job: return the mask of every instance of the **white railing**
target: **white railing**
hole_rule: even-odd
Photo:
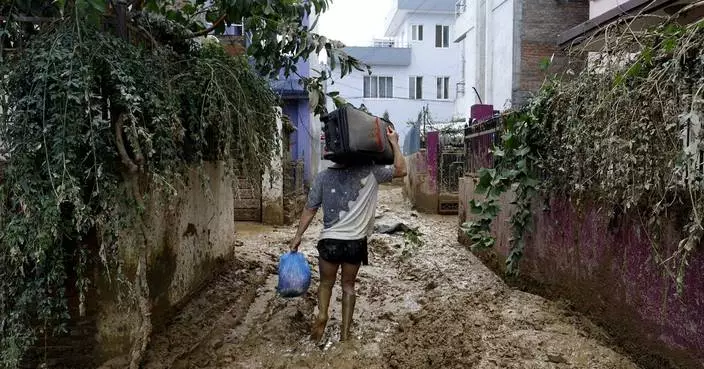
[[[351,45],[347,45],[353,47],[370,47],[391,48],[410,48],[410,44],[408,43],[399,42],[393,39],[375,39],[371,41],[359,44]]]
[[[392,39],[374,39],[373,42],[373,46],[376,47],[395,47],[396,42]]]

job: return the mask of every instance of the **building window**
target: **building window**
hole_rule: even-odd
[[[409,98],[412,99],[423,99],[422,84],[423,78],[419,76],[411,76],[413,77],[409,77]]]
[[[449,26],[437,25],[436,24],[435,46],[438,48],[448,48],[449,46]]]
[[[364,98],[393,98],[393,77],[369,76],[365,76],[363,84]]]
[[[412,41],[422,41],[423,39],[423,25],[412,25]]]
[[[436,78],[437,86],[437,99],[441,99],[444,100],[449,99],[449,77],[438,77]]]

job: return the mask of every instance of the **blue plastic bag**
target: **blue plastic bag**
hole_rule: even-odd
[[[283,297],[297,297],[305,294],[309,287],[311,282],[311,272],[310,267],[304,255],[299,252],[289,252],[282,255],[279,260],[278,275],[278,281],[277,292]]]

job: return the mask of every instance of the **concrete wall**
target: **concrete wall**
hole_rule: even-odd
[[[156,193],[151,195],[147,210],[148,231],[152,248],[148,255],[148,279],[153,308],[152,319],[156,326],[170,315],[175,307],[182,303],[216,272],[218,265],[232,257],[235,243],[234,202],[232,181],[227,177],[223,163],[206,163],[202,170],[191,170],[186,178],[186,186],[177,189],[178,194]],[[130,338],[139,320],[131,301],[116,291],[128,287],[118,282],[114,273],[108,280],[106,275],[102,274],[96,286],[88,292],[95,297],[96,304],[88,309],[95,326],[94,335],[85,338],[83,346],[93,348],[93,360],[104,360],[128,354],[130,346]],[[133,279],[136,268],[135,244],[142,241],[140,232],[127,228],[120,236],[120,250],[123,260],[122,270],[129,281]],[[102,266],[97,264],[96,273],[101,270]],[[204,184],[203,178],[210,179]]]
[[[438,163],[439,141],[438,132],[428,132],[427,143],[427,149],[423,149],[406,157],[408,173],[404,180],[404,193],[414,207],[421,212],[432,213],[437,213],[439,202],[438,177]]]
[[[454,20],[455,35],[459,38],[464,34],[464,39],[457,42],[464,51],[464,57],[460,56],[460,75],[464,74],[465,88],[465,94],[458,97],[455,109],[460,116],[465,118],[469,117],[469,109],[472,104],[479,103],[472,88],[476,88],[484,103],[493,104],[496,109],[510,108],[514,83],[514,49],[518,39],[514,33],[516,27],[516,19],[515,10],[520,8],[515,6],[516,0],[481,0],[477,1],[466,1],[466,11]]]
[[[494,105],[495,109],[503,110],[511,107],[514,78],[513,74],[514,66],[514,45],[517,40],[514,34],[514,0],[490,0],[490,5],[487,9],[487,36],[486,75],[484,99]]]
[[[427,156],[424,148],[419,151],[406,157],[408,173],[404,180],[404,194],[409,200],[414,208],[421,212],[430,213],[436,213],[438,208],[438,203],[437,184],[430,175],[428,168]]]
[[[279,137],[277,144],[277,149],[273,154],[269,169],[265,170],[262,179],[262,221],[264,224],[277,225],[284,225],[284,173],[283,162],[284,148]],[[282,121],[279,117],[276,122],[277,132],[282,133]],[[277,107],[277,114],[281,115],[281,109]]]
[[[454,28],[458,37],[457,43],[464,52],[460,62],[461,67],[460,74],[465,79],[465,95],[458,95],[454,111],[461,117],[468,117],[470,106],[479,102],[471,88],[476,88],[485,103],[494,105],[495,109],[502,110],[523,104],[528,95],[539,88],[545,77],[545,71],[541,70],[541,62],[556,54],[550,73],[559,73],[566,62],[556,47],[558,33],[588,19],[588,4],[586,0],[559,2],[552,0],[521,1],[517,0],[481,0],[467,2],[466,11],[455,19]]]
[[[320,139],[318,134],[317,140],[311,122],[312,116],[308,99],[299,99],[284,99],[282,109],[283,113],[289,117],[296,129],[291,135],[289,140],[290,146],[291,160],[297,161],[300,160],[304,162],[305,172],[304,170],[305,182],[309,185],[316,171],[312,165],[314,156],[319,155],[319,148],[311,143]]]
[[[521,281],[531,281],[558,296],[567,298],[573,302],[573,306],[603,325],[636,357],[653,365],[648,367],[665,367],[665,357],[686,368],[704,368],[704,276],[701,272],[704,267],[704,251],[698,250],[692,257],[685,280],[686,287],[681,298],[675,295],[673,282],[653,260],[650,238],[638,220],[623,214],[610,222],[608,212],[598,204],[587,203],[578,208],[564,198],[556,197],[549,201],[549,210],[543,210],[543,203],[536,206],[533,215],[533,230],[526,239],[525,254],[521,262]],[[477,254],[495,270],[501,273],[508,250],[511,233],[509,222],[512,195],[508,194],[501,199],[502,211],[494,223],[493,232],[497,239],[496,249]],[[668,227],[661,235],[662,249],[672,251],[679,241],[681,225],[673,218],[666,222]],[[462,178],[460,185],[460,224],[468,218],[467,203],[473,197],[474,184],[471,178]],[[468,245],[467,237],[460,231],[460,241]]]

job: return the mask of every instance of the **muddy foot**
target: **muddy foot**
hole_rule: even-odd
[[[313,323],[312,325],[311,332],[311,340],[316,343],[318,343],[322,338],[324,334],[327,323],[327,318],[323,319],[319,318],[316,318]]]

